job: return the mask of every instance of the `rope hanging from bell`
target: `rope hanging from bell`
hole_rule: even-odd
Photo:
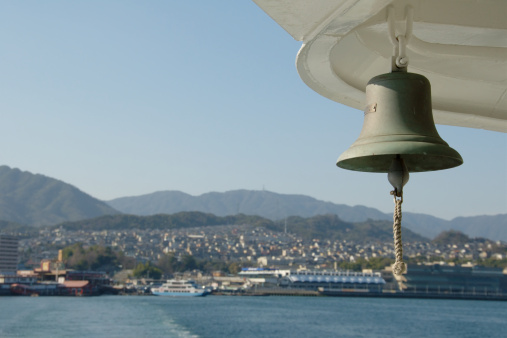
[[[406,265],[403,260],[403,250],[401,234],[401,222],[402,216],[401,205],[403,201],[403,186],[409,181],[409,172],[402,158],[398,155],[392,160],[388,175],[388,179],[394,189],[391,193],[394,197],[395,207],[393,217],[394,221],[393,226],[393,231],[395,254],[395,262],[393,266],[393,271],[395,275],[400,275],[406,272]]]
[[[394,244],[395,250],[395,262],[393,266],[393,271],[395,275],[400,275],[406,272],[406,265],[403,260],[403,250],[401,234],[401,220],[402,216],[401,211],[401,205],[403,201],[403,198],[398,199],[395,197],[394,199],[395,205],[393,229]]]

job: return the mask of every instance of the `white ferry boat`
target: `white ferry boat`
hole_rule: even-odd
[[[208,294],[209,290],[198,286],[194,281],[190,280],[176,280],[171,280],[166,280],[168,281],[160,286],[161,287],[151,289],[152,294],[158,296],[204,296]]]

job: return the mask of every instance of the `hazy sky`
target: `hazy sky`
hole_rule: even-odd
[[[295,67],[296,54],[301,45],[251,1],[224,0],[218,1],[54,1],[3,1],[0,13],[0,164],[56,178],[102,200],[145,194],[163,190],[178,190],[194,195],[240,189],[265,190],[287,194],[302,194],[335,203],[373,207],[391,213],[394,207],[386,175],[346,171],[335,166],[336,160],[358,137],[363,122],[362,113],[322,97],[311,90],[300,79]],[[448,219],[460,216],[507,213],[507,135],[496,132],[437,125],[441,137],[462,154],[465,162],[461,167],[438,172],[413,174],[405,188],[403,210],[429,214]]]

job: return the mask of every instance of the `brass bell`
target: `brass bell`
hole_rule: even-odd
[[[366,89],[366,105],[363,128],[357,140],[337,159],[337,166],[346,169],[358,171],[388,173],[394,158],[402,158],[409,172],[419,172],[439,170],[451,168],[461,165],[463,161],[459,153],[453,149],[439,136],[434,123],[432,111],[430,82],[423,76],[418,74],[403,72],[393,72],[374,77],[368,83]]]

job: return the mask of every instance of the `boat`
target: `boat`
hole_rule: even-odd
[[[178,280],[172,279],[163,284],[159,287],[151,289],[152,294],[156,296],[177,296],[175,297],[184,296],[205,296],[209,294],[209,290],[205,288],[198,286],[194,281],[190,280]]]

